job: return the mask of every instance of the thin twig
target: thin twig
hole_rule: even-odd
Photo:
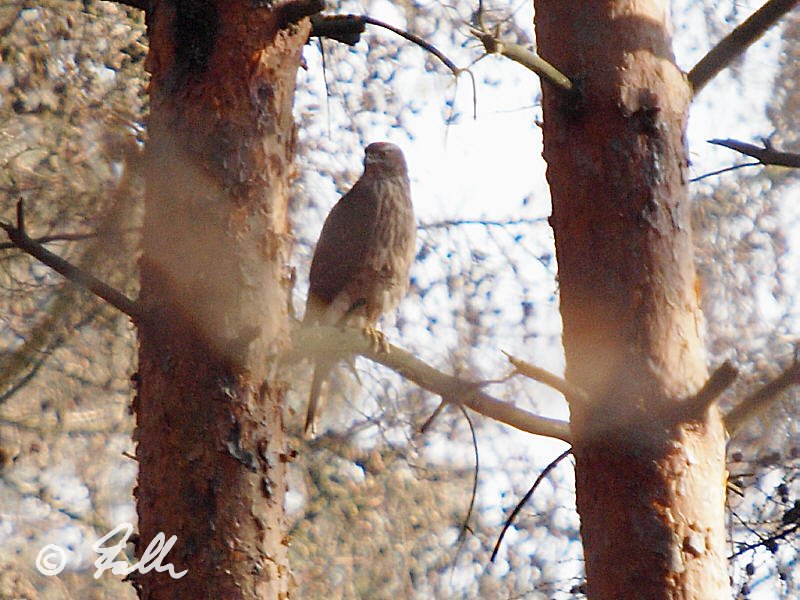
[[[335,327],[298,327],[293,336],[293,349],[281,358],[286,365],[317,353],[344,356],[358,354],[391,369],[425,389],[440,396],[446,401],[462,405],[485,416],[529,433],[546,436],[569,442],[571,438],[569,422],[539,416],[497,399],[482,391],[479,382],[468,381],[441,372],[399,347],[389,344],[389,353],[374,349],[371,343],[358,329]]]
[[[67,234],[57,234],[32,238],[32,241],[41,244],[50,243],[60,241],[79,241],[101,237],[107,237],[119,233],[139,232],[139,228],[129,228],[118,232],[98,232]],[[18,248],[16,244],[12,242],[4,242],[0,244],[0,250],[4,250]]]
[[[508,519],[506,521],[499,535],[491,556],[490,561],[494,562],[505,534],[514,521],[517,515],[532,496],[539,485],[550,472],[565,458],[572,453],[572,447],[563,452],[555,459],[547,465],[537,478],[531,487],[515,507]]]
[[[782,391],[794,385],[800,384],[800,361],[794,360],[792,365],[777,377],[764,385],[758,390],[745,398],[725,416],[725,424],[731,438],[753,417],[767,409],[770,405],[776,401]]]
[[[467,537],[467,533],[471,531],[469,525],[477,496],[478,481],[480,468],[479,453],[476,430],[469,414],[463,406],[459,406],[460,409],[469,427],[471,435],[474,452],[475,460],[473,475],[473,482],[468,509],[458,537],[456,542],[457,548],[452,560],[451,579],[451,584],[460,555],[464,548]]]
[[[476,225],[488,227],[501,227],[523,225],[530,225],[546,223],[548,217],[540,217],[538,218],[521,218],[497,220],[483,219],[450,219],[418,224],[418,229],[423,230],[455,227],[469,225]]]
[[[518,359],[506,352],[502,351],[507,357],[509,361],[519,373],[529,378],[544,384],[560,392],[569,400],[588,401],[588,395],[584,390],[562,378],[542,368],[533,365],[522,360]]]
[[[474,508],[477,492],[479,474],[480,470],[479,451],[476,431],[473,423],[468,413],[464,407],[459,407],[468,425],[471,433],[471,437],[474,451],[475,461],[473,476],[473,481],[469,505],[459,536],[458,541],[460,547],[459,552],[462,547],[468,532],[470,531],[469,524]]]
[[[712,79],[738,57],[742,54],[770,28],[795,6],[800,0],[769,0],[749,18],[737,27],[723,39],[711,50],[692,68],[687,77],[690,85],[695,95]]]
[[[473,117],[477,119],[477,88],[474,75],[470,69],[457,67],[448,57],[432,44],[417,35],[366,15],[346,14],[348,15],[314,15],[311,20],[313,26],[309,37],[327,37],[351,46],[355,45],[360,39],[361,34],[365,29],[365,25],[369,24],[386,29],[419,46],[439,59],[452,73],[457,78],[465,72],[470,78],[473,94]]]
[[[434,421],[447,405],[448,403],[445,401],[441,401],[437,407],[433,412],[426,420],[420,428],[420,433],[424,433],[427,431]]]
[[[415,34],[406,31],[374,18],[367,15],[360,15],[359,18],[365,23],[384,28],[419,46],[435,56],[456,76],[460,75],[463,70],[458,67],[446,56],[433,45]]]
[[[727,172],[735,170],[746,167],[757,166],[762,163],[756,162],[752,163],[747,163],[736,165],[731,166],[711,172],[702,175],[691,179],[688,181],[691,183],[697,182],[707,178]]]
[[[800,168],[800,154],[776,151],[767,140],[763,140],[764,147],[760,147],[752,144],[730,139],[712,139],[709,143],[725,147],[757,159],[761,164],[796,168]]]
[[[312,21],[313,26],[311,36],[329,37],[338,41],[343,41],[339,38],[344,34],[346,41],[342,42],[352,45],[358,41],[366,23],[386,29],[419,46],[436,57],[457,77],[466,70],[458,67],[436,47],[419,36],[367,15],[348,14],[346,15],[321,15]]]
[[[20,199],[17,204],[17,223],[16,227],[6,222],[0,221],[0,228],[6,231],[11,241],[16,247],[40,261],[74,283],[86,289],[107,302],[136,321],[141,317],[141,311],[138,304],[117,290],[46,249],[43,245],[30,238],[27,234],[25,229],[23,201]]]
[[[800,532],[800,524],[794,524],[786,528],[765,538],[761,538],[756,532],[753,532],[759,537],[759,541],[754,543],[740,545],[739,549],[727,558],[730,560],[739,556],[746,552],[751,551],[763,546],[765,548],[769,549],[779,541],[787,538],[795,533]]]
[[[331,123],[331,117],[332,113],[331,108],[331,91],[327,76],[327,62],[323,38],[321,36],[318,40],[318,46],[321,58],[322,74],[325,89],[326,109],[326,117],[328,132],[328,138],[332,141],[333,139]]]

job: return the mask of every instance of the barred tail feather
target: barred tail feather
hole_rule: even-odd
[[[314,367],[312,382],[310,392],[304,431],[307,436],[312,436],[315,432],[316,419],[319,406],[325,399],[323,393],[323,388],[327,382],[327,379],[331,369],[331,365],[317,362]]]

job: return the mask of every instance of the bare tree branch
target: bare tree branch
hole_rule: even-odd
[[[384,28],[419,46],[439,59],[452,73],[457,78],[465,72],[470,78],[473,95],[473,116],[477,119],[477,94],[474,76],[469,68],[459,68],[445,55],[432,44],[417,35],[401,29],[366,15],[318,15],[311,16],[312,29],[309,37],[327,37],[351,46],[357,43],[365,29],[365,25],[369,24]]]
[[[544,384],[560,392],[570,401],[575,400],[584,401],[588,400],[588,395],[584,390],[562,378],[542,368],[533,365],[522,360],[518,359],[503,351],[509,361],[515,368],[517,372],[527,377]]]
[[[417,228],[422,230],[437,229],[455,227],[467,225],[478,225],[488,227],[501,227],[523,225],[529,225],[545,223],[549,220],[546,216],[536,218],[518,218],[497,220],[481,219],[451,219],[419,223]]]
[[[364,21],[356,15],[323,15],[319,14],[311,17],[312,27],[309,37],[328,38],[353,47],[360,39],[366,27]]]
[[[458,550],[452,564],[457,564],[458,559],[458,555],[463,549],[467,534],[470,530],[470,524],[477,496],[478,482],[480,471],[480,466],[479,449],[475,427],[470,416],[465,407],[462,405],[459,407],[469,427],[471,435],[475,461],[473,476],[473,482],[468,509],[464,519],[458,539]]]
[[[763,412],[778,399],[781,392],[794,385],[800,384],[800,361],[794,360],[791,366],[777,377],[764,385],[758,390],[748,396],[725,416],[725,423],[731,438],[751,419],[758,414]]]
[[[541,78],[555,87],[569,94],[575,94],[577,89],[571,80],[552,65],[524,46],[499,40],[491,33],[482,29],[473,27],[471,31],[483,45],[488,54],[498,53],[518,63],[537,74]]]
[[[365,15],[359,17],[366,23],[384,28],[419,46],[439,59],[456,77],[463,72],[468,72],[468,69],[462,69],[456,66],[453,62],[434,46],[420,37],[414,34],[393,26],[384,22]]]
[[[46,249],[43,245],[30,238],[27,234],[25,229],[23,201],[20,199],[17,204],[17,222],[16,227],[6,222],[0,221],[0,228],[6,231],[11,241],[16,247],[40,261],[74,283],[86,289],[107,302],[136,321],[141,318],[141,311],[138,304],[117,290]]]
[[[297,23],[304,18],[313,16],[319,13],[325,8],[325,4],[324,0],[294,0],[281,5],[278,9],[280,13],[279,21],[282,29],[291,24]]]
[[[433,412],[423,424],[420,428],[420,433],[425,433],[430,427],[438,416],[444,409],[448,403],[443,400],[438,404],[436,408]]]
[[[685,416],[691,418],[696,418],[701,416],[733,382],[738,375],[738,371],[729,361],[725,361],[719,368],[717,368],[704,385],[695,395],[679,406]]]
[[[800,168],[800,154],[794,153],[781,152],[774,149],[767,139],[763,140],[764,148],[752,144],[730,139],[711,139],[709,143],[725,147],[755,158],[762,164],[788,167],[795,168]]]
[[[777,542],[785,539],[800,531],[800,523],[796,523],[791,525],[782,527],[779,531],[767,537],[763,537],[753,530],[750,530],[759,537],[759,541],[751,544],[739,544],[737,550],[727,558],[730,560],[750,551],[763,547],[774,552],[777,546]]]
[[[559,420],[538,416],[484,393],[481,389],[483,382],[468,381],[439,371],[405,350],[389,344],[389,353],[374,349],[371,342],[358,329],[335,327],[299,327],[293,334],[293,350],[283,356],[284,363],[290,363],[315,354],[330,354],[343,356],[357,354],[388,367],[423,388],[442,397],[445,401],[462,405],[489,418],[505,423],[519,430],[562,440],[569,443],[571,438],[569,423]]]
[[[750,166],[757,166],[761,163],[757,162],[750,163],[745,163],[731,166],[711,172],[705,173],[697,177],[690,179],[689,182],[692,183],[700,181],[707,178],[727,172]]]
[[[546,466],[526,493],[513,510],[511,514],[506,521],[499,535],[491,556],[489,561],[494,562],[505,534],[508,529],[511,525],[518,514],[531,497],[539,485],[556,466],[572,452],[571,447],[563,452]]]
[[[374,25],[388,30],[419,46],[436,57],[456,76],[469,70],[457,67],[452,61],[433,45],[417,35],[366,15],[346,14],[348,15],[318,15],[312,18],[312,26],[311,37],[327,37],[352,46],[360,40],[360,35],[365,29],[366,24]]]
[[[770,28],[795,6],[800,0],[769,0],[761,8],[724,38],[695,65],[688,74],[688,80],[695,95],[712,79],[738,57],[742,54]]]
[[[59,241],[80,241],[117,234],[121,234],[134,232],[138,232],[140,228],[129,228],[119,231],[98,232],[76,233],[72,234],[68,233],[62,234],[57,234],[32,238],[32,242],[43,244]],[[4,242],[0,244],[0,250],[4,250],[18,248],[16,244],[12,242]]]

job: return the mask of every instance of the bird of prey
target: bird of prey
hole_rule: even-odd
[[[380,316],[395,309],[407,291],[410,267],[415,254],[416,224],[412,207],[406,161],[400,148],[388,142],[376,142],[365,147],[364,174],[332,209],[325,221],[312,259],[304,325],[343,325],[360,328],[375,340],[385,342],[374,328]],[[322,387],[335,363],[323,356],[316,356],[305,427],[306,434],[313,433]]]

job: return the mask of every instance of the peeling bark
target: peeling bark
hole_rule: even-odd
[[[285,536],[285,443],[282,416],[283,386],[270,378],[270,365],[279,349],[288,342],[287,294],[290,241],[287,207],[295,143],[292,109],[296,72],[309,28],[307,19],[281,30],[278,2],[261,8],[258,3],[178,0],[154,3],[147,19],[151,46],[146,65],[151,76],[147,177],[140,299],[146,316],[140,324],[136,439],[139,477],[136,493],[139,522],[138,555],[160,531],[178,538],[167,559],[188,574],[179,581],[154,571],[133,578],[142,598],[283,598],[289,595],[290,579]]]
[[[708,376],[700,337],[686,171],[688,163],[684,135],[691,92],[672,55],[667,1],[561,2],[557,0],[535,1],[537,45],[541,56],[576,82],[582,95],[579,103],[544,85],[544,151],[553,201],[552,224],[555,234],[568,380],[587,391],[590,399],[570,404],[576,466],[577,499],[586,563],[588,597],[593,599],[730,598],[724,546],[725,435],[716,406],[694,419],[675,408],[699,390]]]

